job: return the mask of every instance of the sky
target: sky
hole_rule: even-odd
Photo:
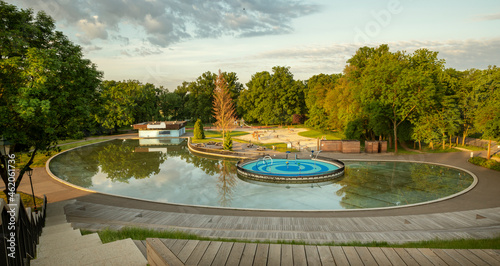
[[[447,68],[462,70],[474,68],[485,69],[490,65],[500,65],[500,0],[465,1],[461,0],[361,0],[357,1],[315,0],[290,1],[284,0],[218,0],[210,1],[188,0],[6,0],[22,9],[31,8],[36,12],[42,10],[55,19],[57,29],[83,48],[84,56],[94,62],[107,80],[138,80],[143,83],[151,83],[173,91],[184,81],[191,82],[206,72],[235,72],[243,84],[247,83],[256,72],[271,71],[273,66],[288,66],[296,79],[307,81],[312,75],[342,73],[348,59],[352,57],[359,48],[365,46],[375,47],[387,43],[392,51],[404,51],[411,53],[418,49],[424,48],[439,52],[438,57],[445,60]]]

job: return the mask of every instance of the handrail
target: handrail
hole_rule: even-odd
[[[8,204],[2,199],[0,199],[0,232],[2,236],[0,240],[0,265],[29,265],[29,261],[36,256],[36,246],[45,223],[47,199],[44,194],[44,202],[42,208],[39,212],[32,212],[30,208],[25,208],[22,202],[19,194],[15,194],[13,203]]]

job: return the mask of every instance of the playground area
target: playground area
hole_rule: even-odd
[[[237,137],[240,139],[251,142],[268,143],[286,143],[290,148],[302,151],[305,150],[317,150],[319,140],[301,136],[297,133],[303,132],[309,130],[304,128],[270,128],[268,129],[262,129],[258,130],[254,129],[238,129],[250,132],[250,134]]]

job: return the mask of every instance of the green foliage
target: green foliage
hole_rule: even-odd
[[[232,135],[228,132],[226,132],[225,135],[223,145],[223,149],[226,150],[227,150],[231,151],[233,146],[233,142],[231,136]]]
[[[0,35],[0,135],[15,144],[14,150],[28,149],[34,151],[33,156],[39,152],[53,149],[58,140],[72,136],[89,126],[92,109],[88,107],[93,103],[102,74],[91,61],[84,59],[81,48],[71,42],[60,32],[55,31],[55,25],[54,20],[41,11],[35,17],[31,10],[19,10],[14,6],[0,1],[0,12],[2,28]],[[16,187],[20,184],[26,168],[33,163],[29,159],[21,170],[16,182]],[[1,167],[2,180],[7,184],[7,177],[3,167]]]
[[[305,114],[305,108],[304,94],[305,86],[303,82],[294,80],[293,76],[288,67],[283,67],[275,66],[273,69],[273,75],[266,71],[255,73],[247,84],[248,89],[243,91],[238,101],[238,106],[243,110],[245,114],[243,118],[247,121],[257,121],[265,125],[291,123],[293,114]]]
[[[194,129],[194,139],[205,139],[204,128],[203,130],[203,125],[200,119],[198,119],[195,124]]]
[[[483,138],[490,139],[500,139],[500,68],[494,66],[485,70],[476,83],[476,91],[477,107],[474,112],[475,116],[474,123],[475,127],[483,133]]]
[[[362,119],[358,119],[351,121],[348,123],[344,133],[347,139],[356,140],[362,140],[364,137],[364,120]]]
[[[473,157],[468,160],[468,161],[473,164],[487,168],[498,171],[500,171],[500,162],[497,161],[492,159],[488,160],[482,157]]]
[[[123,126],[128,126],[135,123],[157,120],[161,118],[159,107],[159,100],[156,94],[160,94],[160,90],[155,88],[152,84],[143,84],[138,81],[132,80],[120,82],[112,81],[104,81],[100,87],[95,116],[96,121],[108,129],[117,129]]]
[[[213,120],[212,112],[214,91],[215,89],[215,81],[218,75],[209,71],[208,71],[204,73],[193,82],[184,82],[180,87],[179,85],[174,93],[180,95],[183,100],[183,106],[182,117],[185,118],[200,119],[204,122],[212,122]],[[234,102],[238,99],[240,92],[243,88],[243,86],[238,80],[236,73],[230,72],[232,73],[223,72],[222,74],[227,84],[228,90]]]
[[[318,129],[324,129],[328,128],[328,122],[327,113],[325,108],[325,104],[326,96],[329,92],[333,90],[338,80],[342,75],[340,74],[324,75],[326,74],[321,74],[313,76],[309,79],[307,83],[307,87],[305,91],[305,103],[308,110],[308,119],[305,123],[306,126],[311,127]]]

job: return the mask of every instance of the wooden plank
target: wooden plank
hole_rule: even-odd
[[[281,245],[277,244],[271,244],[269,245],[269,249],[267,265],[272,266],[273,266],[281,265]]]
[[[415,259],[403,248],[394,248],[393,250],[396,252],[406,265],[411,266],[417,266],[419,265]]]
[[[375,260],[378,265],[391,265],[391,263],[390,261],[381,249],[382,248],[376,247],[370,247],[372,248],[368,248],[369,252],[371,253]]]
[[[281,245],[281,265],[293,265],[293,256],[292,245]]]
[[[317,247],[320,258],[322,265],[335,265],[335,261],[329,247],[327,246],[319,246]]]
[[[374,258],[370,252],[367,247],[355,247],[355,249],[363,263],[365,265],[371,266],[372,265],[377,265],[377,263]]]
[[[178,239],[170,248],[170,249],[174,254],[178,255],[178,254],[182,249],[184,246],[188,241],[189,240],[183,239]]]
[[[147,249],[147,253],[148,263],[153,266],[158,265],[184,265],[169,249],[169,248],[165,246],[163,242],[155,238],[151,238],[146,240]]]
[[[133,240],[133,241],[141,252],[146,259],[147,257],[147,252],[146,241],[144,240]]]
[[[398,254],[393,248],[380,248],[380,249],[385,255],[392,265],[402,265],[406,264],[404,262]]]
[[[164,242],[164,245],[170,249],[175,243],[178,240],[176,239],[160,239],[163,244]]]
[[[348,259],[347,258],[342,247],[338,246],[333,246],[331,247],[330,248],[331,252],[337,266],[338,265],[348,265],[349,263]]]
[[[230,266],[233,265],[237,265],[239,264],[245,247],[245,243],[234,243],[228,258],[226,264],[226,265]]]
[[[420,265],[426,266],[427,265],[433,265],[418,249],[412,248],[407,248],[405,249],[416,262]]]
[[[211,265],[219,249],[222,244],[222,242],[218,241],[211,241],[211,242],[207,248],[201,259],[199,263],[201,265]]]
[[[472,253],[471,251],[463,249],[459,249],[461,250],[455,250],[463,256],[465,257],[474,264],[477,265],[486,265],[486,263],[481,259]]]
[[[443,251],[445,252],[451,257],[455,260],[461,265],[473,265],[471,261],[470,261],[455,250],[453,249],[444,249]]]
[[[305,250],[303,245],[292,245],[293,263],[294,266],[298,266],[305,265],[307,266],[307,262],[306,257]]]
[[[348,260],[350,265],[354,265],[355,266],[359,265],[363,265],[363,263],[356,250],[354,247],[350,247],[348,246],[346,247],[342,247],[346,256]]]
[[[180,251],[178,255],[177,255],[180,260],[185,263],[198,244],[201,241],[197,240],[191,240],[189,241],[188,241],[181,251]]]
[[[189,257],[186,261],[185,264],[188,265],[198,265],[199,262],[201,258],[205,252],[208,247],[210,243],[210,241],[200,241]]]
[[[212,263],[212,265],[225,265],[231,251],[232,247],[234,243],[232,242],[223,242],[220,247]]]
[[[267,264],[269,248],[269,244],[264,244],[260,243],[262,244],[257,244],[256,252],[253,265],[260,266],[264,266]]]
[[[453,258],[447,253],[442,249],[432,249],[432,251],[448,265],[453,266],[458,265],[456,266],[461,265],[461,264]]]
[[[488,254],[485,250],[475,249],[469,249],[469,251],[475,255],[480,258],[488,264],[491,265],[500,265],[500,262],[493,257]]]
[[[483,250],[483,251],[499,262],[500,262],[500,252],[499,254],[498,250],[484,249]]]
[[[427,248],[418,248],[419,251],[434,265],[447,265],[447,263],[434,253],[431,249]]]
[[[254,259],[257,246],[257,244],[253,243],[247,243],[244,248],[240,263],[239,265],[242,266],[249,266],[253,264]]]
[[[305,252],[307,260],[307,265],[312,266],[310,265],[314,266],[318,265],[320,266],[322,265],[318,251],[318,247],[316,246],[309,245],[305,245]]]

